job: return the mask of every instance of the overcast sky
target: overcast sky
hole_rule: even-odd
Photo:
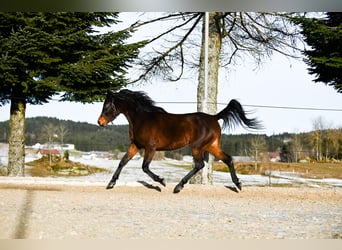
[[[337,93],[333,88],[320,83],[312,83],[313,77],[307,73],[307,67],[302,60],[289,59],[276,54],[258,70],[253,70],[254,66],[247,60],[228,72],[222,73],[219,77],[218,102],[223,104],[218,105],[218,111],[224,108],[227,103],[233,98],[239,100],[246,110],[253,111],[252,116],[256,116],[263,124],[265,129],[257,132],[270,135],[285,132],[306,132],[313,129],[313,120],[321,116],[328,126],[333,128],[342,127],[342,94]],[[197,76],[177,82],[164,82],[160,80],[155,80],[148,84],[127,87],[132,90],[144,90],[160,106],[173,113],[196,112],[196,104],[182,104],[182,102],[196,102]],[[53,101],[43,105],[27,105],[26,117],[47,116],[61,119],[85,122],[95,124],[102,108],[102,103],[86,104]],[[254,107],[255,106],[266,106],[327,109],[339,109],[340,111],[306,110],[299,110],[276,108]],[[9,120],[9,111],[10,105],[0,106],[0,121]],[[128,124],[124,116],[120,115],[113,124]],[[234,134],[250,132],[242,129],[236,129],[232,131],[225,131]]]

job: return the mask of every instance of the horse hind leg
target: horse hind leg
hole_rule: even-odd
[[[233,182],[239,190],[242,190],[242,185],[239,179],[236,174],[235,169],[233,162],[232,157],[224,152],[222,150],[220,147],[212,147],[209,151],[209,153],[213,155],[217,158],[221,160],[228,166],[231,176]]]
[[[143,171],[155,181],[160,183],[161,184],[165,187],[166,186],[165,179],[160,177],[152,172],[149,168],[149,166],[155,153],[155,150],[146,150],[145,148],[145,153],[143,162],[142,167]]]
[[[184,176],[181,180],[175,187],[173,191],[174,193],[178,193],[183,189],[185,184],[200,170],[205,166],[204,161],[204,156],[198,156],[193,153],[194,160],[195,164],[194,168],[185,176]]]

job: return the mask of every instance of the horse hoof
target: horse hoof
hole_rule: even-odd
[[[238,182],[236,185],[239,190],[241,191],[242,190],[242,186],[241,182]]]
[[[164,178],[162,179],[161,179],[160,183],[165,187],[166,187],[166,183]]]
[[[106,189],[112,189],[114,187],[115,183],[116,182],[111,182],[107,185]]]
[[[178,184],[179,185],[176,185],[173,191],[173,193],[179,193],[183,188],[183,186],[182,186]]]

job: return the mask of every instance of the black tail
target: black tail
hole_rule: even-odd
[[[238,101],[233,99],[229,103],[226,108],[219,112],[216,116],[217,119],[223,119],[223,128],[233,128],[237,125],[241,125],[245,128],[258,129],[262,128],[262,127],[259,121],[255,119],[250,119],[246,117],[246,113],[241,105]]]

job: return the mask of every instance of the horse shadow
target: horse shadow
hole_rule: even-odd
[[[234,192],[239,193],[239,190],[235,187],[231,186],[227,186],[225,185],[226,188]]]
[[[161,192],[161,188],[158,186],[153,185],[148,183],[144,181],[139,181],[137,182],[143,185],[143,186],[149,189],[151,189]]]
[[[162,191],[160,187],[146,182],[147,181],[136,181],[141,184],[145,187],[149,189],[152,189],[157,191],[160,192]],[[236,187],[232,186],[225,185],[224,187],[236,193],[239,193],[239,191]]]

